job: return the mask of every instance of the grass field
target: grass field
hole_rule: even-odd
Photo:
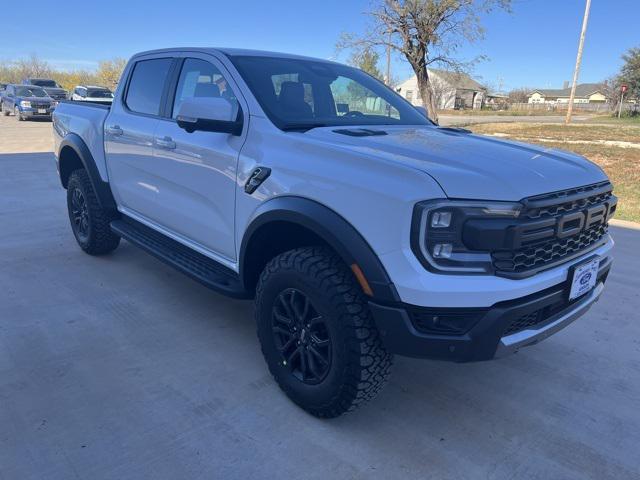
[[[614,192],[620,198],[616,218],[640,222],[640,123],[633,120],[606,124],[579,124],[568,126],[557,124],[494,123],[490,124],[476,124],[467,127],[475,133],[498,136],[540,145],[546,147],[573,151],[586,157],[602,167],[613,182],[615,188]]]

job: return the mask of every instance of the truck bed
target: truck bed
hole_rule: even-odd
[[[104,123],[110,111],[110,105],[98,104],[90,102],[67,101],[60,102],[53,114],[53,133],[56,153],[60,151],[60,144],[67,135],[72,134],[79,136],[89,149],[102,179],[106,181],[108,177],[104,152]]]

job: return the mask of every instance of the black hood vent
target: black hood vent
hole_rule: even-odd
[[[341,129],[333,130],[333,132],[344,135],[357,137],[376,136],[380,136],[387,135],[387,132],[382,130],[375,130],[360,128],[355,129]]]

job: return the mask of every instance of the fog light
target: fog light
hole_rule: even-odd
[[[450,226],[452,216],[451,212],[434,212],[431,219],[431,226],[435,228],[445,228]]]
[[[452,253],[452,244],[436,244],[433,248],[433,257],[436,258],[450,258]]]

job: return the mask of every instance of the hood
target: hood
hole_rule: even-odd
[[[335,132],[346,127],[329,127],[312,129],[302,135],[376,158],[405,165],[430,175],[442,188],[449,198],[516,201],[527,197],[600,182],[608,179],[600,168],[583,157],[569,152],[456,131],[452,129],[433,127],[362,126],[345,128],[351,131],[362,129],[385,131],[387,135],[353,136]]]
[[[66,90],[62,89],[64,88],[52,87],[40,87],[42,88],[49,94],[66,94]]]
[[[19,101],[28,101],[42,104],[45,103],[50,103],[54,100],[53,99],[49,97],[44,97],[24,96],[21,96],[17,97],[18,102]]]

